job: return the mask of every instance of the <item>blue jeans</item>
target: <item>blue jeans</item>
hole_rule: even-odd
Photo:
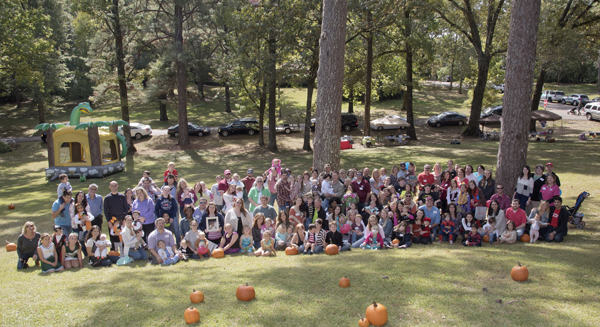
[[[272,193],[270,198],[269,201],[269,205],[273,206],[275,202],[275,201],[277,198],[277,193]]]
[[[324,248],[321,246],[315,246],[314,249],[313,253],[318,254],[316,253],[320,253],[324,251]]]
[[[488,234],[489,238],[489,243],[492,244],[497,240],[497,237],[495,232],[491,234]]]
[[[254,241],[253,244],[255,250],[259,250],[257,249],[261,248],[261,242],[259,239],[258,241]]]
[[[281,211],[289,209],[291,207],[291,203],[289,201],[285,201],[282,206],[279,206],[279,210],[277,211],[281,212]]]
[[[129,257],[130,257],[134,260],[143,260],[148,261],[148,256],[145,250],[140,246],[137,250],[136,252],[134,248],[130,248],[129,253]]]
[[[111,259],[105,258],[107,259],[102,260],[100,266],[111,266],[112,264],[112,263]],[[90,256],[90,261],[92,262],[95,257]]]
[[[352,243],[351,247],[354,248],[359,248],[365,240],[364,233],[362,237],[361,237],[356,241]]]
[[[63,234],[67,236],[68,239],[68,237],[73,231],[73,229],[71,225],[70,224],[68,225],[60,225],[63,231]]]
[[[181,240],[180,236],[179,221],[177,218],[178,217],[173,217],[173,222],[170,226],[174,229],[171,230],[176,239],[176,244],[179,244]]]
[[[349,243],[343,243],[342,247],[341,248],[340,252],[345,251],[346,251],[350,250],[351,246],[351,244]]]
[[[431,233],[432,240],[434,240],[438,238],[438,235],[440,226],[438,226],[440,225],[436,226],[432,228],[431,229],[430,233]]]
[[[304,248],[305,249],[304,245],[305,244],[301,245],[298,247],[298,251],[300,254],[304,252]]]
[[[179,260],[179,256],[175,256],[177,255],[174,256],[163,261],[162,265],[169,265],[177,263]]]
[[[31,253],[23,253],[19,259],[18,262],[17,269],[23,269],[23,267],[24,263],[28,263],[26,262],[35,255],[37,254],[37,252],[33,252]]]
[[[556,231],[554,227],[550,226],[549,225],[546,229],[546,233],[544,236],[545,241],[550,242],[557,242],[559,243],[563,241],[565,235],[563,233],[559,233],[557,232],[552,240],[549,239],[549,236],[551,233]],[[541,232],[540,235],[542,235]]]

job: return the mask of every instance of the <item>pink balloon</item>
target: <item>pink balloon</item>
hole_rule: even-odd
[[[204,246],[200,246],[198,249],[198,253],[202,255],[206,254],[208,251],[208,249]]]
[[[348,233],[351,229],[351,226],[347,224],[345,224],[340,228],[340,232],[343,234],[344,234]]]

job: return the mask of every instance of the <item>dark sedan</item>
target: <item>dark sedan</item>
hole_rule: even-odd
[[[257,134],[259,130],[258,125],[258,120],[254,118],[243,118],[234,120],[231,124],[220,126],[217,132],[224,137],[226,137],[231,134],[247,134],[251,136]]]
[[[428,125],[434,127],[440,127],[444,125],[457,125],[461,126],[467,123],[467,116],[458,113],[454,111],[447,111],[435,116],[431,116],[427,121]]]
[[[210,133],[210,129],[209,127],[197,125],[193,123],[188,122],[188,135],[196,135],[201,136],[206,135]],[[168,128],[168,134],[172,136],[177,137],[179,136],[179,125],[175,125]]]
[[[494,114],[500,115],[501,117],[503,106],[501,105],[498,106],[490,107],[487,108],[481,113],[480,118],[484,118],[490,116]]]

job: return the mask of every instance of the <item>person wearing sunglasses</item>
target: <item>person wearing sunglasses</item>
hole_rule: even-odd
[[[431,167],[429,164],[425,164],[427,165],[424,165],[424,171],[418,175],[417,179],[419,184],[420,190],[423,191],[425,187],[426,184],[434,185],[435,183],[435,177],[431,172]]]
[[[39,266],[40,262],[37,253],[38,244],[40,239],[41,233],[36,232],[36,228],[34,222],[29,221],[24,224],[22,230],[22,234],[18,237],[17,242],[17,247],[18,261],[17,270],[29,268],[28,261],[31,258],[35,260],[35,265]]]
[[[496,200],[499,204],[501,209],[504,211],[510,207],[511,207],[511,200],[509,196],[505,194],[504,193],[504,189],[503,185],[499,184],[496,184],[496,191],[497,193],[493,195],[490,199],[492,201]]]

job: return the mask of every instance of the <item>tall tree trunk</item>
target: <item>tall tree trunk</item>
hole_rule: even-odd
[[[21,102],[20,94],[19,92],[18,83],[15,72],[13,72],[13,74],[14,88],[13,90],[17,107],[18,108],[20,108],[22,103]]]
[[[454,69],[455,57],[455,53],[452,58],[451,66],[450,79],[450,89],[452,89],[453,85]]]
[[[314,77],[309,77],[307,84],[307,97],[306,112],[305,123],[304,136],[303,151],[312,151],[310,143],[310,127],[311,123],[312,105],[313,92],[314,90],[316,76]],[[315,70],[315,76],[316,74],[316,68]]]
[[[599,49],[598,62],[598,69],[597,84],[596,84],[598,88],[599,92],[600,90],[600,51]]]
[[[405,98],[404,103],[406,105],[406,109],[407,121],[410,125],[407,130],[407,133],[411,140],[417,140],[416,132],[414,126],[413,103],[413,58],[412,45],[410,41],[411,34],[412,32],[410,14],[410,10],[405,10],[404,13],[405,20],[406,54],[406,67],[407,87],[406,91],[404,95]]]
[[[156,97],[158,97],[160,116],[160,121],[168,121],[167,106],[167,93],[161,93]]]
[[[263,146],[265,145],[264,136],[264,115],[266,107],[268,87],[266,81],[266,80],[263,76],[263,79],[262,84],[263,82],[262,90],[260,95],[259,104],[259,146]]]
[[[201,101],[205,101],[204,85],[204,81],[202,80],[201,80],[197,82],[197,89],[199,94],[201,98]]]
[[[275,32],[271,31],[269,36],[268,45],[269,54],[267,68],[269,88],[268,106],[269,112],[269,136],[268,149],[272,152],[277,152],[276,131],[276,95],[277,91],[276,76],[276,63],[277,59],[276,48],[276,41]]]
[[[44,123],[45,123],[45,110],[44,99],[41,97],[37,99],[38,115],[39,124]]]
[[[90,153],[91,158],[90,159],[92,166],[102,166],[102,158],[98,128],[97,126],[92,126],[94,127],[88,128],[88,141]]]
[[[490,58],[484,53],[480,53],[478,56],[478,75],[476,85],[474,89],[468,125],[461,135],[466,136],[478,136],[480,131],[479,126],[479,120],[483,103],[484,95],[488,77]]]
[[[321,171],[328,162],[334,170],[339,169],[340,163],[341,109],[342,103],[345,47],[347,8],[347,0],[323,0],[322,30],[320,40],[319,67],[317,77],[318,83],[316,121],[317,121],[314,139],[313,167]]]
[[[53,137],[53,130],[54,129],[50,128],[47,131],[47,138],[46,138],[48,154],[48,161],[49,167],[55,167],[55,151]]]
[[[350,91],[349,89],[349,94],[348,99],[349,97],[348,104],[348,113],[354,113],[354,86],[351,86]]]
[[[544,67],[540,67],[540,72],[538,78],[536,82],[536,87],[533,96],[531,104],[531,111],[533,111],[538,110],[544,83],[545,83],[546,71]],[[530,121],[530,124],[529,131],[536,131],[536,121]]]
[[[372,81],[373,59],[373,41],[372,24],[372,20],[373,20],[371,11],[367,11],[367,34],[366,38],[367,44],[367,55],[365,89],[365,96],[364,100],[365,104],[364,117],[364,126],[363,135],[367,136],[371,136],[370,119],[370,113],[372,90]]]
[[[225,80],[225,112],[229,113],[233,112],[231,110],[230,91],[230,87],[227,80],[226,82]]]
[[[112,20],[113,24],[112,28],[115,38],[116,61],[118,78],[120,99],[122,120],[127,121],[125,122],[130,123],[128,100],[127,84],[125,70],[125,62],[123,48],[123,38],[120,24],[119,7],[119,0],[113,0],[112,13]],[[130,127],[128,124],[123,126],[123,135],[125,138],[128,150],[132,154],[137,151],[132,141]]]
[[[541,1],[537,0],[515,0],[512,5],[507,57],[505,92],[502,117],[501,136],[498,153],[496,184],[502,184],[505,190],[513,190],[516,183],[516,178],[522,171],[523,167],[527,162],[529,117],[531,107],[532,81],[534,73],[535,57]]]
[[[178,97],[178,111],[179,133],[179,145],[184,146],[190,144],[188,132],[187,105],[187,85],[185,64],[183,60],[183,8],[177,1],[174,10],[175,34],[175,43],[176,73]]]

